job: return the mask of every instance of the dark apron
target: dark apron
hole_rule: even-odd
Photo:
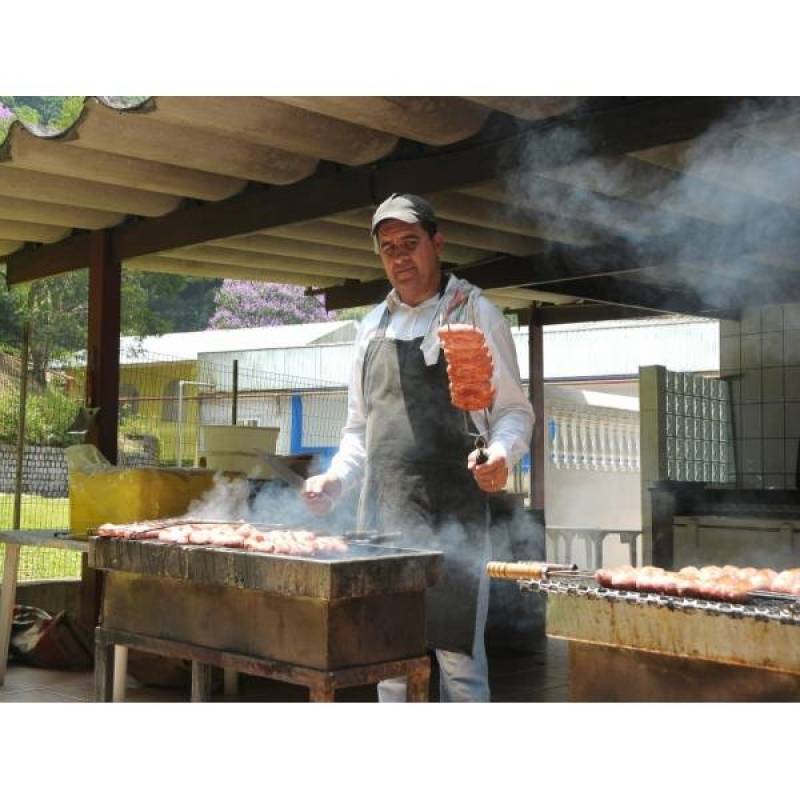
[[[378,329],[365,354],[362,375],[363,390],[366,406],[366,471],[359,503],[359,528],[402,532],[404,545],[441,550],[445,553],[442,575],[427,597],[427,640],[432,648],[471,654],[473,650],[479,581],[483,570],[487,537],[488,501],[467,468],[467,457],[475,440],[464,431],[464,414],[450,404],[445,358],[441,354],[436,366],[426,366],[420,347],[421,337],[406,342],[385,337],[390,316],[387,308]]]

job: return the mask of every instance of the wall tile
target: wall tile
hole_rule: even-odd
[[[784,405],[781,401],[776,403],[764,403],[762,406],[762,433],[765,438],[782,438],[785,434],[785,424],[784,426],[785,412]]]
[[[784,371],[784,367],[765,367],[762,371],[762,399],[765,403],[783,400],[785,396]]]
[[[785,405],[785,435],[788,437],[800,437],[800,403],[794,402],[787,402]]]
[[[800,367],[786,367],[784,371],[785,387],[785,399],[792,401],[800,401]]]
[[[723,337],[731,337],[740,335],[740,324],[738,320],[721,319],[720,322],[720,335]]]
[[[784,489],[786,485],[785,481],[785,477],[783,473],[765,473],[763,477],[763,489],[780,490]]]
[[[749,404],[741,406],[742,410],[741,418],[742,424],[741,433],[744,438],[755,438],[760,439],[762,436],[762,404]]]
[[[743,439],[741,443],[742,461],[742,473],[761,473],[763,468],[762,445],[761,439]]]
[[[763,366],[780,366],[784,364],[784,332],[763,333],[762,345]]]
[[[763,439],[763,469],[764,473],[783,473],[785,464],[784,439]]]
[[[736,376],[726,378],[725,381],[728,387],[728,393],[730,398],[730,402],[734,405],[741,403],[741,386],[742,376],[737,374]]]
[[[741,402],[746,403],[761,402],[762,398],[762,375],[760,369],[754,369],[744,372],[741,381]]]
[[[731,371],[738,372],[741,366],[741,337],[735,336],[727,336],[720,339],[720,369],[723,371]]]
[[[784,363],[789,366],[800,366],[800,330],[791,330],[784,333]]]
[[[787,304],[783,306],[784,312],[784,329],[800,329],[800,304]]]
[[[798,446],[800,442],[800,438],[786,438],[784,441],[784,472],[794,474],[797,466]]]
[[[748,307],[743,309],[740,321],[741,333],[744,334],[761,333],[761,309],[758,307]]]
[[[784,320],[783,307],[780,305],[775,305],[762,307],[761,312],[762,331],[782,331],[784,327]]]
[[[750,335],[745,335],[741,337],[741,367],[745,369],[762,366],[762,334],[752,334]]]

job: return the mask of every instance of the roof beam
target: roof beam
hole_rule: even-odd
[[[547,284],[547,288],[587,300],[632,307],[655,312],[667,312],[727,319],[738,318],[738,309],[729,307],[722,308],[712,306],[704,301],[699,294],[689,289],[666,288],[624,280],[613,276],[604,276]],[[538,288],[534,285],[528,288]]]
[[[112,230],[112,242],[116,258],[124,259],[251,232],[367,206],[393,191],[411,191],[426,194],[490,180],[503,173],[521,169],[543,171],[593,157],[621,154],[690,138],[703,132],[710,124],[732,114],[746,102],[766,114],[791,113],[791,102],[777,111],[765,100],[742,98],[662,97],[625,101],[616,106],[580,113],[563,120],[539,124],[519,133],[499,139],[477,136],[465,143],[430,151],[414,158],[388,158],[372,166],[318,170],[314,175],[289,185],[254,188],[229,199],[176,211],[159,218],[133,221]],[[8,260],[8,282],[12,284],[84,267],[88,262],[88,247],[57,251],[50,245],[12,255]]]
[[[651,310],[596,303],[583,303],[579,305],[544,307],[536,309],[543,325],[578,324],[593,322],[661,317],[667,316],[671,312],[655,312]],[[522,310],[518,312],[520,324],[527,324],[529,314]]]

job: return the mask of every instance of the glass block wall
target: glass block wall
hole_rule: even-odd
[[[711,483],[727,483],[735,481],[731,403],[728,385],[720,380],[665,370],[664,396],[663,435],[666,458],[666,474],[662,476],[670,480]]]
[[[641,444],[644,481],[669,480],[688,482],[730,484],[736,481],[736,469],[731,398],[727,382],[686,373],[671,372],[660,365],[640,368]]]

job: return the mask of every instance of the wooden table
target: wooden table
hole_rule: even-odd
[[[17,584],[20,552],[22,546],[52,548],[68,550],[84,553],[88,553],[88,542],[70,538],[69,530],[0,530],[0,543],[5,544],[5,555],[2,587],[0,591],[0,687],[4,684],[7,664]]]

